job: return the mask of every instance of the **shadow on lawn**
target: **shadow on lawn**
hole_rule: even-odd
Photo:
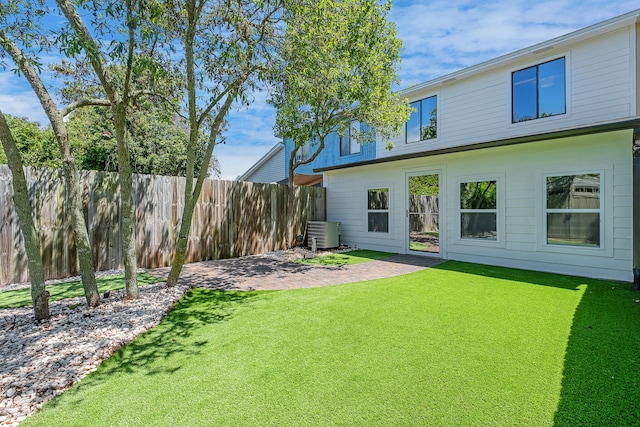
[[[554,422],[555,426],[623,426],[640,425],[640,302],[640,293],[630,290],[630,285],[626,283],[599,280],[449,261],[433,268],[523,282],[538,285],[572,289],[586,285],[586,289],[575,313],[566,351],[560,399]]]
[[[190,355],[197,355],[201,353],[201,348],[206,345],[208,341],[198,341],[192,342],[188,339],[200,327],[229,320],[234,314],[239,304],[247,304],[259,295],[255,292],[230,292],[198,288],[190,291],[175,305],[160,324],[114,354],[96,374],[98,381],[100,376],[107,376],[115,372],[136,372],[142,370],[145,374],[150,375],[161,373],[171,373],[180,369],[179,367],[167,368],[161,363],[155,363],[178,353]]]

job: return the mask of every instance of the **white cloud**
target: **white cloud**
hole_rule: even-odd
[[[426,3],[404,0],[395,1],[389,18],[396,23],[399,38],[404,40],[403,62],[399,71],[403,87],[428,80],[558,36],[633,10],[639,6],[635,1],[620,1],[616,2],[561,0],[554,1],[544,0],[538,2],[505,0],[487,2],[437,0]]]

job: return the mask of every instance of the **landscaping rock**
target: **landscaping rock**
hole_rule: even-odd
[[[140,287],[141,298],[136,300],[125,300],[125,290],[115,291],[95,309],[88,309],[84,296],[50,303],[51,319],[42,323],[33,321],[33,311],[31,307],[0,310],[0,379],[0,409],[0,426],[14,426],[40,408],[42,404],[80,380],[123,345],[130,342],[143,332],[159,323],[173,304],[188,290],[187,286],[166,287],[163,283]]]

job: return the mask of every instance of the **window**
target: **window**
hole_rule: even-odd
[[[596,247],[601,247],[601,223],[602,213],[601,208],[600,173],[574,175],[546,176],[546,244],[551,245],[562,245]]]
[[[295,162],[299,162],[307,160],[310,156],[310,142],[306,142],[306,143],[298,148],[298,150],[295,155]]]
[[[367,194],[368,204],[368,232],[381,232],[388,233],[389,229],[389,188],[378,188],[374,189],[369,189]]]
[[[357,121],[352,121],[349,127],[345,131],[344,135],[340,139],[340,156],[344,156],[352,154],[355,154],[360,152],[361,145],[358,140],[357,136],[360,131],[360,123]]]
[[[412,112],[406,126],[406,143],[416,142],[424,140],[433,139],[437,137],[437,95],[411,103],[410,106],[416,110]]]
[[[497,240],[497,181],[493,180],[481,181],[464,182],[460,183],[460,226],[461,238],[476,239]]]
[[[566,113],[565,90],[565,58],[560,58],[555,60],[527,68],[512,73],[512,119],[514,123]]]

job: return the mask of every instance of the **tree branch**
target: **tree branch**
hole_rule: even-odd
[[[83,98],[79,100],[72,103],[61,109],[61,116],[65,117],[77,109],[88,106],[102,106],[109,107],[113,104],[109,100],[105,99],[95,98]]]

